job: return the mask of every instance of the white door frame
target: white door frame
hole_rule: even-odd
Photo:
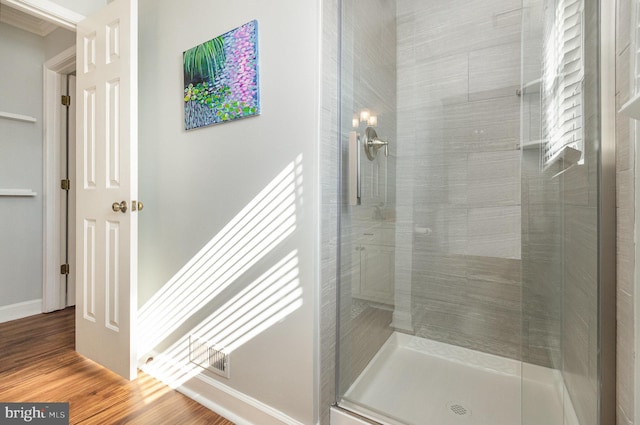
[[[76,24],[84,19],[84,16],[57,4],[49,0],[0,0],[0,3],[8,5],[20,11],[52,23],[71,31],[76,31]]]
[[[60,100],[63,93],[63,81],[69,73],[75,71],[76,63],[76,51],[74,45],[48,61],[44,65],[44,74],[43,87],[44,91],[43,106],[43,304],[42,309],[44,313],[65,308],[65,287],[61,283],[60,267],[63,262],[60,246],[62,240],[61,217],[62,209],[60,193],[60,183],[62,175],[61,164],[62,152],[62,125],[64,118]]]
[[[60,193],[61,165],[61,124],[63,119],[60,106],[60,98],[62,94],[62,78],[75,70],[75,46],[66,50],[45,63],[43,69],[43,295],[42,312],[48,312],[65,308],[65,288],[61,286],[60,271],[61,259],[60,250],[62,234],[60,225],[61,211]],[[68,30],[75,31],[77,23],[86,17],[48,0],[0,0],[2,4],[7,4],[23,12],[56,24]]]

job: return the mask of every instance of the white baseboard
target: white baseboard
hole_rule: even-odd
[[[302,423],[277,410],[218,381],[203,374],[199,374],[175,390],[182,393],[208,408],[218,413],[238,425],[303,425]]]
[[[0,307],[0,323],[11,321],[42,313],[42,299],[35,299],[37,300],[32,300]]]
[[[219,381],[202,373],[201,372],[174,389],[179,392],[199,403],[238,425],[305,425],[290,417],[282,412],[243,393],[230,387]],[[146,367],[143,360],[149,357],[156,357],[157,353],[152,352],[142,358],[139,365],[140,369],[159,380],[163,381],[163,374],[156,374],[152,367]]]

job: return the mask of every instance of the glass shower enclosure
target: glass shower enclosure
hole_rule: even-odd
[[[602,144],[600,135],[599,64],[599,2],[588,0],[341,0],[340,91],[342,160],[337,355],[337,407],[379,423],[397,425],[451,424],[530,425],[603,425],[600,393],[602,320]]]

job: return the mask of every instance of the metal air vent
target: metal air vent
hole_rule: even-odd
[[[225,349],[215,348],[215,344],[214,344],[191,335],[189,341],[189,358],[190,362],[226,378],[229,378],[230,374],[229,361],[229,355],[223,351]]]

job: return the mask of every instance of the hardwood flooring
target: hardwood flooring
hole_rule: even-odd
[[[70,402],[70,424],[102,425],[125,424],[160,424],[164,425],[181,424],[233,425],[233,423],[140,371],[135,381],[130,382],[74,352],[75,341],[74,308],[69,308],[58,312],[43,314],[0,324],[0,402]]]

